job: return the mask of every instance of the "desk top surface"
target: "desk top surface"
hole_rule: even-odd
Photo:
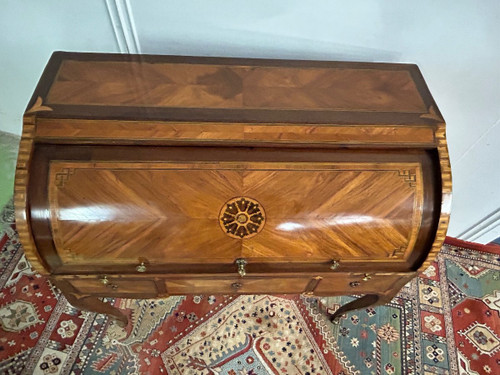
[[[318,61],[246,59],[174,56],[97,54],[55,52],[51,58],[28,108],[32,108],[39,99],[52,110],[39,113],[43,117],[94,118],[223,122],[256,122],[348,124],[404,124],[429,125],[434,123],[425,115],[437,109],[417,66],[412,64],[367,63]]]

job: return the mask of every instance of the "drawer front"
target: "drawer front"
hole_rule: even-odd
[[[403,274],[360,274],[346,274],[323,278],[314,290],[314,294],[323,296],[334,295],[382,293],[392,290],[396,284],[403,278],[409,281],[413,275]],[[403,286],[398,284],[400,289]]]
[[[249,277],[229,279],[200,278],[186,279],[169,279],[165,280],[166,289],[169,294],[286,294],[333,295],[384,293],[394,289],[399,289],[415,275],[414,273],[388,274],[342,273],[330,276],[282,277],[253,278]]]
[[[59,259],[58,266],[134,267],[142,262],[168,270],[173,265],[218,267],[223,273],[239,258],[244,258],[251,264],[267,264],[271,272],[298,268],[301,264],[318,265],[317,271],[309,267],[306,272],[325,272],[332,260],[341,260],[343,265],[367,264],[372,260],[381,265],[394,264],[394,270],[402,270],[419,239],[420,247],[424,243],[419,236],[423,222],[430,227],[422,231],[428,234],[433,220],[425,220],[424,210],[432,205],[432,193],[424,192],[425,178],[430,178],[423,165],[430,162],[430,156],[422,152],[383,152],[324,150],[236,150],[176,148],[162,147],[149,152],[144,146],[141,153],[126,147],[93,147],[80,152],[76,146],[71,150],[74,161],[52,159],[48,173],[48,200],[50,208],[50,229],[55,247],[52,251]],[[140,157],[159,160],[155,162],[140,160]],[[67,159],[69,155],[62,153],[58,158]]]
[[[248,278],[221,279],[167,279],[165,283],[168,293],[177,295],[190,294],[289,294],[299,294],[305,292],[310,284],[312,278]]]
[[[106,284],[103,283],[103,278],[94,278],[84,278],[68,280],[71,285],[79,292],[82,294],[87,294],[107,296],[128,296],[136,298],[145,298],[156,297],[158,294],[156,285],[153,280],[145,280],[115,278],[111,277],[106,279]]]
[[[85,276],[65,278],[79,293],[101,296],[118,296],[134,298],[152,298],[161,295],[216,294],[303,294],[324,296],[335,295],[379,293],[384,293],[394,289],[399,289],[415,275],[414,273],[378,274],[354,273],[340,273],[333,275],[318,276],[310,275],[296,276],[284,275],[280,277],[232,277],[228,276],[198,277],[187,277],[179,278],[155,276],[155,281],[146,277],[133,279],[120,276],[99,277],[91,276]],[[162,292],[158,292],[157,284]]]

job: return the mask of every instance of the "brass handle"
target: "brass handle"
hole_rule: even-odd
[[[104,276],[100,279],[100,282],[104,285],[108,285],[109,283],[109,281],[106,275]]]
[[[136,267],[136,271],[142,273],[146,272],[147,270],[147,268],[144,262],[140,262],[142,263]]]
[[[235,261],[237,262],[235,262],[238,268],[238,272],[241,277],[244,277],[246,274],[245,266],[247,265],[247,261],[244,259],[240,258]]]
[[[370,275],[365,273],[363,278],[361,279],[364,281],[368,281],[373,277]]]
[[[350,282],[349,285],[351,287],[358,287],[360,284],[360,282],[356,281],[352,281],[354,282]]]
[[[332,260],[330,267],[331,270],[336,270],[340,265],[339,261],[335,260]]]

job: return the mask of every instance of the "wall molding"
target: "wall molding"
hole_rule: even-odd
[[[485,243],[489,243],[500,236],[500,208],[498,208],[464,231],[459,234],[457,237],[466,241]]]
[[[140,54],[141,50],[131,7],[129,0],[105,0],[108,13],[113,29],[117,44],[121,53]]]

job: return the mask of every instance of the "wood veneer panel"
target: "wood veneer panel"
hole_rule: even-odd
[[[324,61],[219,58],[176,56],[95,54],[55,52],[52,56],[28,107],[32,107],[39,98],[53,110],[39,113],[41,118],[103,118],[110,119],[196,121],[310,123],[418,125],[435,127],[433,119],[424,116],[437,108],[417,66],[410,64],[366,63]]]
[[[384,71],[373,69],[326,68],[262,67],[239,65],[226,65],[100,61],[91,62],[86,61],[64,60],[47,97],[47,104],[62,104],[83,105],[204,108],[251,109],[289,109],[370,111],[425,112],[426,108],[408,71]]]
[[[288,160],[288,163],[309,161],[320,163],[335,160],[339,162],[382,163],[389,163],[396,160],[402,163],[416,163],[424,166],[422,177],[423,184],[428,187],[424,190],[423,213],[417,238],[409,258],[405,260],[398,255],[394,258],[381,259],[376,262],[379,270],[389,270],[402,271],[411,269],[433,238],[429,236],[437,222],[433,196],[434,192],[432,172],[434,163],[430,153],[419,151],[359,151],[340,149],[333,150],[321,149],[314,150],[288,149],[215,148],[211,147],[198,148],[186,147],[167,147],[73,146],[70,154],[63,146],[45,146],[39,145],[33,168],[37,181],[33,183],[30,206],[40,212],[50,209],[50,204],[42,186],[49,186],[48,175],[43,174],[44,166],[59,160],[90,161],[104,161],[147,162],[151,160],[180,161],[198,161],[211,162],[224,160],[243,161],[262,161],[268,162]],[[96,267],[84,263],[62,264],[53,242],[52,227],[46,220],[37,215],[32,215],[33,231],[39,250],[54,272],[63,273],[96,272]],[[234,272],[234,265],[229,262],[222,264],[214,264],[215,268],[207,263],[202,264],[196,263],[174,262],[170,260],[169,263],[150,264],[154,270],[172,273],[186,272],[188,269],[198,273],[211,272]],[[330,261],[319,261],[304,264],[284,263],[269,264],[260,262],[250,263],[249,267],[252,271],[261,270],[268,272],[284,272],[293,270],[298,272],[328,270]],[[135,272],[136,260],[133,264],[109,263],[100,263],[98,268],[104,272]],[[343,269],[371,270],[374,265],[362,260],[356,262],[352,260],[342,265]]]
[[[51,162],[49,196],[55,244],[64,263],[98,263],[135,264],[144,253],[151,263],[186,262],[231,263],[237,258],[243,257],[258,262],[283,262],[326,261],[333,258],[358,261],[403,256],[408,247],[413,247],[420,226],[423,188],[420,167],[418,163],[238,163],[225,162],[213,163],[85,163]],[[228,237],[219,227],[218,216],[226,201],[239,196],[254,198],[265,208],[267,218],[263,231],[253,238],[238,240]]]
[[[257,144],[276,143],[320,144],[371,145],[391,145],[398,148],[402,145],[428,147],[436,145],[432,128],[423,127],[379,126],[374,125],[366,128],[361,131],[359,126],[330,126],[326,124],[310,125],[289,124],[285,125],[277,124],[213,123],[196,123],[162,122],[143,121],[139,123],[131,121],[102,120],[52,119],[47,118],[38,120],[39,126],[36,133],[37,139],[47,142],[66,142],[105,143],[111,141],[115,143],[163,143],[179,141],[186,142],[220,142],[237,144],[253,142]],[[104,126],[107,132],[102,132]]]

